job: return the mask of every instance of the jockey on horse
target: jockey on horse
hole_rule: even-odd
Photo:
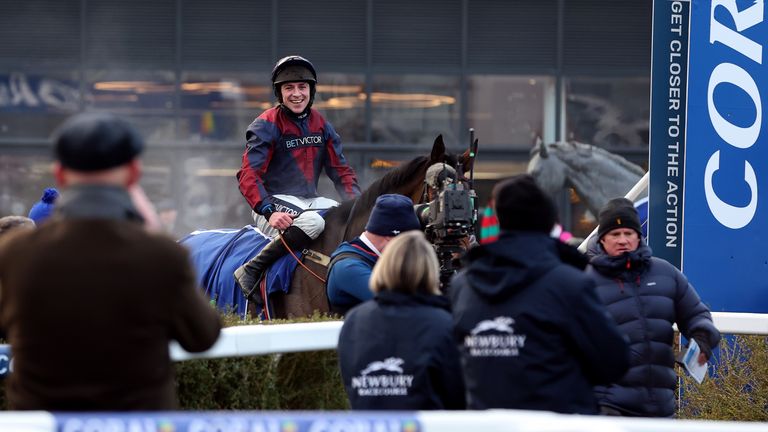
[[[316,91],[317,77],[314,66],[303,57],[294,55],[280,59],[273,68],[271,79],[278,105],[265,111],[253,121],[246,131],[247,142],[240,169],[237,174],[239,189],[253,211],[255,226],[273,240],[253,258],[234,272],[234,277],[244,294],[249,300],[261,303],[256,287],[268,266],[287,253],[286,245],[292,250],[300,251],[321,234],[325,226],[324,219],[314,210],[325,209],[338,205],[336,201],[318,196],[317,186],[321,170],[325,170],[341,197],[349,199],[359,196],[360,192],[355,173],[343,155],[340,137],[331,124],[317,111],[311,108]]]

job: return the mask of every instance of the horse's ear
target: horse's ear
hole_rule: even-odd
[[[430,164],[436,162],[443,161],[445,153],[445,145],[443,141],[442,134],[441,134],[436,137],[434,142],[430,157]]]
[[[547,158],[549,156],[548,154],[547,147],[543,142],[539,136],[537,139],[537,145],[539,149],[539,156],[543,158]]]
[[[462,173],[465,173],[469,171],[471,167],[471,161],[472,163],[471,155],[471,151],[472,150],[468,149],[466,151],[459,156],[459,164],[462,170]]]

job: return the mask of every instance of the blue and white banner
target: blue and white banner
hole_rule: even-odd
[[[73,414],[54,413],[58,432],[340,432],[344,431],[367,432],[419,432],[423,430],[414,412],[391,412],[379,414],[366,413],[301,413],[277,412],[271,413],[251,412],[200,412],[178,413],[167,413],[128,414],[110,413],[83,413]]]
[[[683,186],[685,172],[686,140],[686,105],[688,62],[688,47],[690,2],[658,0],[654,2],[653,23],[650,138],[649,159],[650,174],[648,236],[649,243],[655,255],[668,261],[679,268],[681,264],[683,215],[682,210]]]
[[[651,173],[649,242],[655,254],[679,266],[713,310],[737,312],[768,312],[768,208],[764,204],[768,189],[768,131],[763,100],[768,94],[768,68],[765,63],[765,47],[768,42],[768,24],[763,0],[745,0],[681,1],[655,0],[654,14],[650,169]],[[687,70],[685,66],[685,30],[681,31],[676,41],[678,21],[684,28],[690,15]],[[673,100],[675,76],[680,76],[679,112],[675,112]],[[679,74],[675,74],[675,61],[681,62]],[[671,147],[679,144],[676,157]],[[681,54],[672,61],[678,46]]]
[[[0,378],[5,378],[11,372],[12,368],[12,360],[11,349],[10,345],[4,344],[0,344]]]

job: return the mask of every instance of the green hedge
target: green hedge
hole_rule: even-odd
[[[700,385],[684,372],[678,369],[678,374],[683,377],[682,390],[682,402],[678,417],[696,419],[756,421],[768,422],[768,339],[764,336],[734,336],[723,338],[720,345],[720,358],[711,374]]]
[[[176,363],[177,388],[181,407],[186,410],[218,410],[223,409],[246,410],[343,410],[349,407],[340,374],[335,350],[206,360],[192,360]],[[236,316],[228,315],[224,317],[225,326],[256,324],[254,321],[240,321]],[[314,315],[311,319],[289,321],[295,322],[326,321],[332,319]],[[288,321],[272,321],[264,324],[280,324]]]

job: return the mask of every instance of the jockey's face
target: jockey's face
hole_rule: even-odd
[[[289,82],[281,85],[280,89],[283,102],[283,105],[290,109],[293,112],[300,115],[306,108],[309,102],[310,96],[310,85],[305,82]]]
[[[636,250],[639,245],[639,235],[634,229],[624,228],[616,228],[605,234],[600,241],[607,254],[611,256],[617,256],[622,254],[625,252],[630,252]]]

